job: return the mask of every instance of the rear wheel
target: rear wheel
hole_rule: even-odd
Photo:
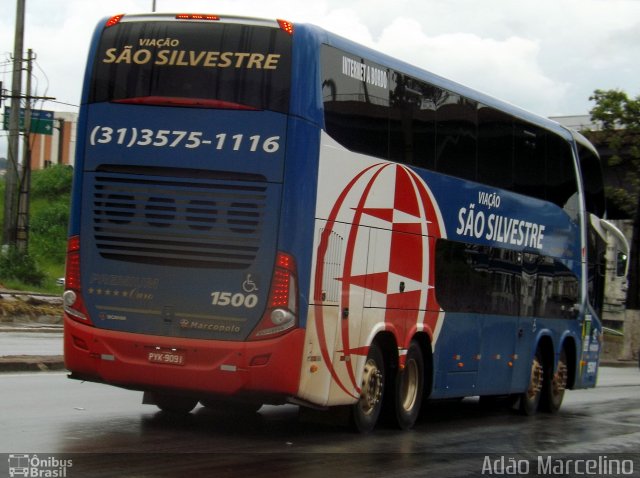
[[[194,409],[198,402],[198,400],[194,398],[160,393],[153,393],[153,400],[156,406],[165,412],[175,414],[183,414],[185,415],[189,413]]]
[[[545,411],[555,413],[560,409],[568,382],[568,370],[566,354],[564,348],[561,352],[555,372],[551,374],[551,370],[545,370],[543,385],[543,389],[541,401],[541,408]]]
[[[395,400],[395,409],[396,421],[399,427],[405,430],[411,428],[414,424],[419,414],[422,402],[424,386],[424,360],[421,348],[416,341],[412,341],[408,349],[404,368],[396,375]]]
[[[527,389],[520,397],[520,411],[524,414],[529,416],[535,414],[539,405],[542,393],[544,374],[544,369],[542,363],[540,350],[538,349],[532,361],[529,384]]]
[[[385,379],[385,372],[384,357],[377,343],[373,342],[369,349],[363,373],[360,396],[358,402],[352,406],[351,413],[351,418],[352,424],[355,430],[361,433],[367,433],[373,430],[379,418],[382,407],[384,393]]]

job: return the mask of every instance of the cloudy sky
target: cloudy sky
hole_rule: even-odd
[[[588,98],[596,88],[620,88],[634,96],[640,94],[640,0],[316,0],[309,2],[298,0],[156,0],[156,11],[163,12],[223,13],[285,19],[301,23],[312,23],[431,71],[545,116],[586,114],[592,105]],[[84,65],[91,33],[100,18],[119,13],[137,13],[151,11],[153,0],[26,0],[25,50],[31,47],[38,57],[33,79],[38,95],[55,97],[59,103],[48,102],[36,106],[43,109],[73,111],[79,100]],[[0,31],[0,77],[5,89],[11,86],[10,56],[13,52],[16,0],[1,0]],[[6,151],[6,132],[0,130],[0,156]]]

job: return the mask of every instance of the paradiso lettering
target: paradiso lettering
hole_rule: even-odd
[[[460,235],[480,239],[484,237],[487,240],[516,246],[520,246],[542,250],[543,245],[545,226],[534,222],[493,213],[488,214],[481,210],[477,210],[474,202],[467,207],[460,208],[458,212],[458,227],[455,232]],[[502,198],[496,193],[488,193],[480,191],[478,199],[478,203],[489,210],[493,208],[500,208]]]
[[[232,52],[184,50],[180,49],[167,49],[153,50],[146,47],[158,48],[177,48],[180,44],[179,39],[165,38],[158,39],[139,39],[139,49],[134,49],[133,45],[124,46],[121,50],[117,48],[109,48],[105,52],[102,62],[108,64],[135,64],[140,65],[153,64],[159,66],[184,66],[214,68],[224,68],[277,70],[281,54],[268,54],[253,52]]]

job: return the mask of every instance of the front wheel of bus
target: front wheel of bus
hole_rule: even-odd
[[[414,424],[419,414],[422,402],[424,386],[424,360],[421,348],[416,341],[412,341],[407,352],[405,364],[404,368],[397,374],[396,383],[395,398],[396,420],[399,427],[404,430],[410,429]]]
[[[534,415],[538,408],[541,399],[544,376],[544,371],[540,351],[537,350],[532,362],[529,383],[527,389],[520,397],[520,411],[524,414],[528,416]]]
[[[361,433],[367,433],[373,430],[381,413],[384,392],[385,380],[385,367],[383,354],[375,342],[370,346],[363,373],[360,395],[360,397],[357,403],[352,406],[351,415],[352,424],[355,430]]]

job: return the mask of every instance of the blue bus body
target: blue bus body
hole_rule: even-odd
[[[580,151],[593,148],[559,125],[309,25],[295,25],[290,52],[290,92],[287,111],[218,108],[91,100],[95,64],[103,57],[99,46],[105,27],[100,22],[91,45],[79,121],[69,261],[65,320],[65,357],[72,377],[143,390],[165,406],[167,397],[207,400],[359,406],[371,368],[384,369],[371,358],[372,343],[382,352],[386,382],[377,384],[388,398],[393,384],[417,363],[421,395],[433,398],[527,394],[538,355],[548,385],[563,364],[560,389],[594,387],[597,377],[601,329],[596,305],[589,302],[588,196],[580,179],[567,206],[469,179],[356,150],[333,137],[328,117],[328,96],[339,98],[341,85],[354,80],[365,93],[352,97],[350,107],[377,102],[367,96],[399,94],[389,84],[404,78],[462,98],[536,129],[538,145],[562,144],[570,156],[576,179],[583,176]],[[288,298],[273,323],[263,326],[268,305],[284,288]],[[129,22],[178,22],[173,16],[132,16]],[[325,65],[337,57],[343,72],[329,79]],[[415,124],[427,104],[424,93],[412,120]],[[337,100],[337,124],[350,127]],[[371,143],[377,141],[378,118],[373,119]],[[190,61],[198,64],[200,56],[192,51]]]

